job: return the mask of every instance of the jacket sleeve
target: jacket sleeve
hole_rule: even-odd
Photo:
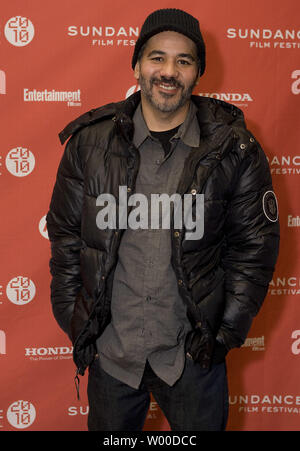
[[[78,133],[68,141],[57,172],[57,176],[48,212],[46,218],[48,233],[51,244],[51,249],[50,270],[52,277],[50,288],[51,288],[51,299],[53,312],[56,320],[61,328],[68,334],[71,340],[71,329],[70,325],[75,303],[75,299],[82,286],[82,282],[80,274],[81,225],[81,215],[83,200],[83,176],[80,159],[78,155]]]
[[[235,347],[239,347],[244,343],[252,323],[253,319],[258,312],[265,298],[274,271],[279,249],[279,228],[277,199],[273,190],[269,166],[265,155],[259,144],[255,141],[254,145],[250,145],[245,150],[245,155],[241,160],[228,208],[225,226],[226,245],[224,257],[222,261],[225,272],[225,306],[222,323],[217,335],[217,343],[225,346],[227,350]]]

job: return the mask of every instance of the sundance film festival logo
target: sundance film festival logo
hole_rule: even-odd
[[[10,405],[7,411],[7,419],[10,424],[15,428],[19,429],[23,429],[27,428],[32,425],[35,420],[36,416],[36,411],[34,406],[31,402],[22,400],[18,400]]]
[[[250,48],[271,49],[271,48],[278,49],[300,49],[300,30],[292,29],[280,29],[258,28],[254,29],[250,28],[227,28],[227,39],[235,39],[242,40],[248,43]]]
[[[9,151],[6,157],[6,167],[11,174],[17,177],[23,177],[29,175],[33,170],[35,166],[35,159],[33,153],[29,149],[21,147],[16,147]]]
[[[280,277],[274,277],[271,281],[269,285],[269,287],[268,294],[273,296],[288,295],[299,295],[300,293],[300,279],[299,277],[291,276],[285,277],[287,276],[282,276]]]
[[[275,155],[271,157],[267,157],[270,166],[270,170],[272,175],[300,175],[300,155]]]
[[[32,23],[28,18],[20,16],[16,16],[9,19],[6,24],[4,30],[5,36],[9,43],[15,46],[20,47],[28,45],[32,40],[34,36],[34,27]]]
[[[175,229],[182,229],[183,223],[187,231],[184,237],[188,240],[202,239],[204,232],[204,194],[197,194],[195,189],[189,194],[184,194],[183,199],[180,194],[175,193],[170,196],[164,193],[160,194],[151,194],[149,203],[148,197],[138,192],[127,197],[127,195],[130,190],[127,186],[119,186],[119,201],[117,207],[117,201],[113,195],[108,193],[100,194],[96,200],[96,205],[103,207],[98,213],[96,217],[96,223],[98,228],[102,230],[107,229],[125,229],[129,228],[133,230],[142,229],[170,229],[172,219]],[[128,215],[127,207],[135,207]],[[193,203],[195,206],[195,212],[193,213]]]
[[[32,280],[27,277],[21,276],[17,276],[10,280],[6,288],[6,293],[7,297],[13,304],[21,306],[26,305],[33,300],[36,293],[36,289],[35,285]]]
[[[239,413],[262,413],[266,414],[270,413],[275,414],[300,414],[300,396],[292,394],[266,394],[262,395],[252,394],[250,395],[246,394],[241,395],[229,395],[229,403],[232,408],[237,408]]]
[[[125,47],[130,46],[134,46],[137,38],[139,34],[139,27],[130,27],[100,26],[94,26],[96,25],[89,26],[81,25],[79,26],[69,26],[67,32],[68,36],[73,37],[88,38],[92,46],[100,47],[111,46]]]

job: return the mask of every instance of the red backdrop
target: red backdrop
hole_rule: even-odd
[[[265,302],[251,329],[245,344],[241,349],[231,351],[228,358],[228,370],[230,390],[230,410],[228,430],[300,430],[299,360],[300,356],[300,264],[297,256],[300,244],[299,178],[300,170],[299,137],[300,49],[299,0],[253,0],[247,3],[236,0],[211,0],[206,2],[153,0],[149,7],[142,1],[73,0],[53,0],[49,2],[11,0],[2,5],[0,24],[0,82],[1,126],[0,170],[1,196],[0,347],[0,429],[5,430],[85,430],[88,410],[86,391],[87,376],[81,379],[81,401],[76,400],[71,344],[53,319],[50,305],[49,242],[44,224],[59,162],[63,151],[56,134],[70,121],[87,110],[109,102],[123,99],[137,88],[131,67],[131,57],[139,29],[148,13],[162,7],[180,7],[198,17],[207,47],[207,69],[197,88],[196,94],[216,97],[234,103],[244,111],[248,126],[261,143],[269,159],[275,189],[279,202],[282,239],[278,264]],[[169,430],[169,425],[153,399],[144,430]]]

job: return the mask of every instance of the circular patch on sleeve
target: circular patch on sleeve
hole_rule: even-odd
[[[274,192],[272,191],[268,191],[264,194],[262,202],[263,206],[263,210],[266,217],[272,222],[276,222],[278,219],[278,204],[276,196]]]

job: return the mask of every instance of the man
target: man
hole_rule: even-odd
[[[205,47],[197,19],[178,9],[157,10],[147,17],[135,46],[132,65],[141,90],[124,101],[113,103],[87,113],[71,123],[60,135],[62,143],[71,136],[59,167],[47,221],[52,250],[50,265],[52,275],[51,294],[54,316],[73,342],[77,374],[83,375],[88,366],[89,430],[142,430],[147,413],[151,392],[174,430],[224,430],[227,422],[228,400],[225,356],[229,350],[242,345],[267,292],[278,253],[279,235],[277,203],[266,158],[258,142],[246,128],[242,112],[234,106],[214,99],[191,95],[205,69]],[[193,224],[203,223],[204,232],[195,236],[184,222],[181,227],[171,219],[169,228],[161,226],[162,215],[154,218],[160,227],[128,227],[135,197],[127,200],[130,207],[124,216],[117,207],[124,206],[124,186],[128,196],[138,194],[150,202],[153,195],[179,195],[181,200],[191,196]],[[201,194],[204,198],[203,209],[196,207]],[[106,207],[112,198],[115,211]],[[105,215],[110,219],[104,228]]]

